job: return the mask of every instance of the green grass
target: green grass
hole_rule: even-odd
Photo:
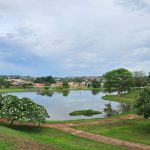
[[[5,93],[18,92],[32,92],[40,90],[44,90],[44,88],[8,88],[6,89],[0,89],[0,93]]]
[[[129,141],[146,144],[150,144],[150,120],[142,119],[135,119],[133,120],[123,120],[107,124],[85,126],[81,126],[75,127],[75,128],[86,131],[93,133],[94,133],[107,136],[116,138]]]
[[[137,91],[135,90],[129,93],[122,94],[121,96],[115,95],[108,95],[101,97],[105,100],[110,100],[119,102],[130,103],[130,104],[134,103],[134,102],[138,97],[138,93],[139,93],[138,89]]]
[[[32,91],[30,92],[34,91],[32,92],[36,91],[41,90],[45,91],[44,87],[34,87],[32,88],[2,88],[0,89],[0,93],[4,93],[15,92],[29,92]],[[77,88],[75,89],[69,89],[72,90],[84,90],[82,91],[87,90],[91,90],[89,91],[94,90],[100,90],[98,91],[102,90],[102,88],[96,89],[98,88]],[[67,90],[66,89],[54,88],[53,88],[49,88],[48,91],[59,91],[57,92],[61,91],[60,92]]]
[[[68,114],[71,116],[77,116],[81,115],[88,116],[92,116],[97,114],[101,114],[101,112],[89,109],[90,110],[80,110],[74,111]]]
[[[110,150],[108,149],[115,150],[121,150],[126,149],[121,147],[110,145],[109,145],[94,141],[78,137],[74,135],[67,134],[63,132],[55,130],[55,129],[39,127],[35,127],[19,126],[13,126],[13,128],[10,128],[1,124],[0,127],[0,137],[2,136],[6,138],[7,139],[13,139],[18,138],[23,141],[29,140],[30,141],[35,141],[41,144],[48,145],[55,149],[66,150]],[[2,142],[0,142],[0,147],[1,147],[5,150],[5,149],[8,150],[7,148],[10,143],[11,146],[11,140],[9,144],[7,140],[7,144],[5,144]],[[13,145],[14,150],[15,149],[15,145]]]
[[[15,150],[14,145],[13,147],[12,143],[10,143],[3,139],[0,139],[0,150]]]

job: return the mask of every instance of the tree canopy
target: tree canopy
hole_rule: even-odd
[[[95,78],[93,81],[92,79],[92,88],[100,88],[101,86],[101,82],[96,80]]]
[[[48,85],[46,84],[50,84],[55,83],[55,79],[51,76],[46,76],[48,77],[42,77],[36,78],[35,83],[42,83]]]
[[[133,72],[133,78],[134,86],[137,87],[144,87],[147,83],[146,76],[144,72],[142,71],[137,71]]]
[[[139,95],[139,99],[135,102],[134,108],[135,108],[137,114],[139,115],[143,115],[145,119],[146,118],[149,118],[150,116],[150,88],[146,88],[142,90]]]
[[[9,125],[12,125],[14,121],[18,120],[19,121],[30,121],[36,123],[44,123],[48,117],[49,117],[47,112],[44,107],[38,104],[34,103],[31,99],[25,98],[20,99],[16,96],[10,95],[5,95],[7,96],[0,95],[0,118],[5,118],[11,121],[11,124]]]
[[[109,72],[107,72],[104,76],[104,88],[105,88],[107,92],[114,92],[112,91],[116,92],[115,91],[119,94],[118,95],[122,94],[123,91],[127,91],[130,90],[130,89],[132,85],[132,73],[127,70],[123,68],[121,68],[119,69],[113,70]]]

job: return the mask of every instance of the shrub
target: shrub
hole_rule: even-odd
[[[49,117],[47,112],[44,107],[38,104],[34,103],[31,99],[25,98],[20,99],[16,96],[8,95],[4,96],[0,95],[0,118],[5,118],[11,121],[10,126],[12,126],[13,122],[18,120],[19,121],[29,121],[37,123],[43,123],[45,122],[47,117]]]

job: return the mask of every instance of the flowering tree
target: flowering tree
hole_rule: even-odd
[[[48,117],[49,117],[47,112],[44,107],[35,103],[31,100],[27,98],[24,98],[20,99],[16,96],[9,95],[5,96],[0,95],[0,118],[5,118],[11,121],[10,126],[12,126],[13,122],[17,120],[20,121],[29,121],[37,123],[44,123]]]

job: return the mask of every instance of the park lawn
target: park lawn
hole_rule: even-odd
[[[138,95],[139,91],[138,90],[134,90],[134,91],[129,92],[131,93],[126,93],[119,96],[120,95],[108,95],[101,97],[105,100],[109,100],[114,101],[127,103],[131,104],[135,102],[138,98],[139,93]]]
[[[36,92],[40,90],[45,91],[44,87],[32,87],[30,88],[0,88],[0,93],[4,93],[19,92]],[[69,89],[72,90],[103,90],[101,89],[86,88],[79,88],[77,89]],[[61,92],[67,89],[52,88],[49,88],[48,91],[58,91],[59,92],[60,91]]]
[[[0,138],[0,150],[15,150],[14,145],[13,147],[12,143],[10,143],[5,140]]]
[[[29,145],[34,146],[38,144],[38,149],[41,150],[47,150],[46,148],[42,149],[45,145],[45,147],[49,147],[48,150],[95,150],[109,150],[107,149],[116,150],[124,150],[125,148],[112,145],[110,145],[98,142],[95,141],[82,138],[59,131],[54,129],[41,127],[36,127],[18,126],[14,126],[11,128],[10,128],[5,125],[4,126],[1,122],[0,129],[0,149],[7,150],[14,150],[19,147],[18,146],[27,144],[26,145],[25,147],[28,148],[23,150],[33,149],[26,146]],[[19,142],[15,142],[18,141],[19,139]],[[9,149],[7,148],[10,147]],[[21,147],[20,150],[22,149]]]
[[[6,93],[19,92],[32,92],[40,90],[44,90],[44,88],[11,88],[3,89],[4,88],[0,89],[0,93]]]
[[[86,131],[97,134],[112,137],[119,139],[126,140],[126,141],[130,141],[139,143],[148,144],[150,145],[150,120],[143,119],[137,118],[139,119],[129,120],[122,120],[115,122],[107,124],[96,125],[82,126],[73,127],[75,128]]]

